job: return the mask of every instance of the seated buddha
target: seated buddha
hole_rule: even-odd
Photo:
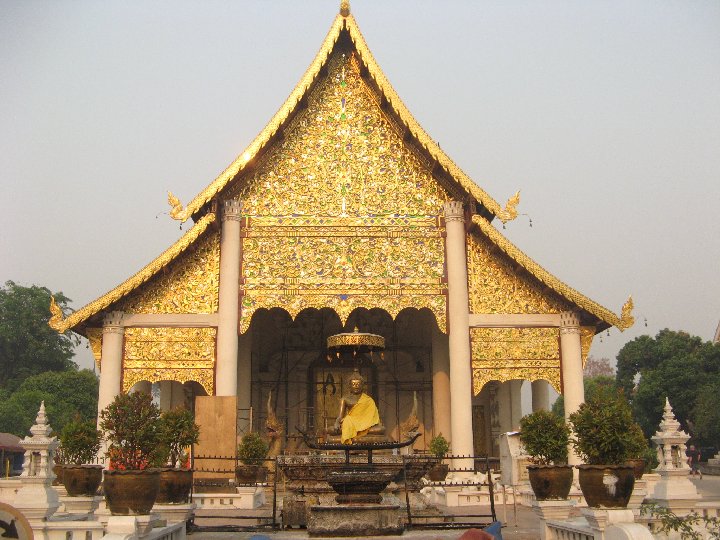
[[[350,379],[350,394],[341,397],[339,413],[334,425],[333,434],[340,434],[340,443],[345,444],[351,444],[359,439],[367,438],[377,440],[377,436],[384,435],[385,430],[380,421],[379,412],[375,402],[370,396],[363,392],[364,379],[356,369]]]

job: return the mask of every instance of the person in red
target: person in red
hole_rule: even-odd
[[[699,464],[701,456],[700,452],[694,445],[690,445],[686,452],[687,459],[687,463],[690,467],[690,476],[699,475],[700,479],[702,479],[702,474],[699,470]]]

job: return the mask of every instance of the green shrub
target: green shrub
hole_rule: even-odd
[[[96,429],[95,422],[89,421],[82,421],[77,415],[76,418],[65,425],[59,436],[61,444],[60,458],[64,464],[73,464],[77,465],[93,463],[97,457],[97,453],[101,445],[101,432]]]
[[[241,442],[238,447],[238,457],[243,464],[248,465],[261,465],[268,452],[269,447],[265,440],[263,440],[259,434],[255,432],[250,432],[242,437]]]
[[[178,407],[161,413],[158,432],[161,448],[161,463],[176,467],[182,456],[185,448],[198,442],[200,432],[199,427],[194,421],[192,412],[182,407]]]
[[[586,464],[621,465],[631,458],[631,454],[637,446],[636,438],[633,434],[634,423],[630,407],[624,396],[611,389],[606,389],[591,397],[575,412],[571,414],[569,418],[575,437],[573,444],[578,454]]]
[[[152,466],[155,462],[160,442],[158,433],[160,412],[149,395],[141,392],[126,394],[119,394],[100,414],[100,428],[105,432],[105,436],[110,444],[107,454],[110,460],[110,468],[122,470],[142,470]]]
[[[568,456],[568,446],[570,439],[570,430],[563,418],[549,411],[541,410],[525,416],[520,421],[520,432],[519,436],[525,450],[535,463],[543,465],[558,464],[566,464]]]
[[[438,434],[438,435],[432,438],[430,442],[428,447],[430,452],[438,458],[442,458],[446,455],[449,450],[449,444],[442,434]]]

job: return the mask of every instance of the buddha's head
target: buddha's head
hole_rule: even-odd
[[[351,393],[357,395],[362,393],[364,384],[364,379],[360,373],[356,369],[353,373],[350,379],[350,389]]]

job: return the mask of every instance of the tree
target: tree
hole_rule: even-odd
[[[704,387],[720,384],[720,345],[716,345],[686,333],[664,329],[654,337],[642,336],[626,344],[617,355],[617,383],[632,399],[633,414],[647,436],[655,432],[661,417],[666,396],[670,400],[677,418],[685,430],[702,442],[711,442],[695,428],[698,418],[705,418],[720,407],[720,394],[706,391]],[[698,398],[701,395],[705,396],[698,409]]]
[[[36,286],[25,287],[8,280],[0,290],[0,388],[12,391],[18,388],[21,382],[30,376],[47,371],[60,371],[78,368],[72,360],[74,354],[74,346],[79,342],[77,337],[70,333],[60,334],[49,327],[51,293],[48,288]],[[68,304],[70,300],[61,293],[54,293],[56,301],[63,312],[69,312]]]
[[[76,415],[82,420],[94,420],[97,412],[98,379],[90,369],[81,371],[48,372],[30,377],[23,382],[18,389],[6,399],[0,402],[0,432],[8,432],[23,437],[27,435],[29,428],[33,425],[41,401],[45,401],[46,410],[53,430],[58,434],[67,423],[75,419]]]
[[[584,396],[586,401],[597,396],[600,392],[606,388],[615,389],[616,386],[615,381],[612,377],[600,375],[593,377],[586,377],[583,379],[584,389]],[[564,396],[560,395],[553,405],[552,408],[552,412],[564,418]]]
[[[718,403],[718,396],[720,396],[720,381],[717,380],[712,383],[704,385],[698,393],[693,413],[695,434],[698,438],[715,446],[720,448],[720,403]]]
[[[591,355],[587,359],[583,371],[584,378],[592,378],[600,376],[611,377],[615,377],[615,370],[611,365],[609,359],[604,357],[598,359]]]

